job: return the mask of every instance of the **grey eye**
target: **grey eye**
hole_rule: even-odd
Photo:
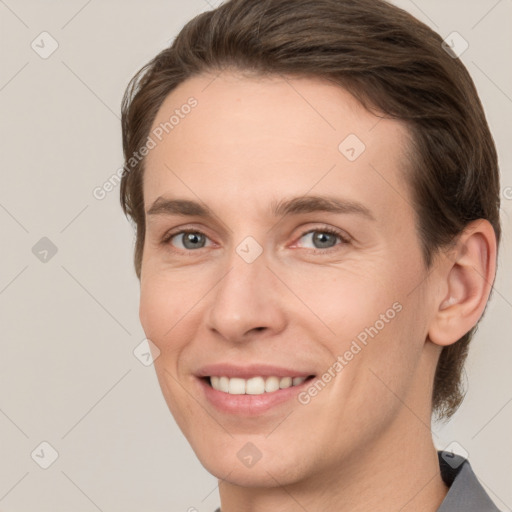
[[[304,234],[301,238],[301,240],[304,239],[308,240],[309,243],[313,243],[313,248],[320,249],[329,248],[335,246],[340,236],[336,234],[321,230],[314,230]]]
[[[170,241],[182,239],[180,242],[172,244],[181,249],[187,249],[192,250],[204,247],[206,242],[207,237],[203,234],[199,232],[183,232],[175,234]]]

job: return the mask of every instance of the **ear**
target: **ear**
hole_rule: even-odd
[[[437,274],[442,281],[438,290],[442,290],[436,298],[436,309],[428,333],[430,341],[441,346],[447,346],[457,341],[476,325],[483,313],[489,297],[495,277],[497,248],[495,232],[491,224],[487,220],[479,219],[470,223],[458,238],[456,244],[449,254],[445,255],[441,264],[441,271]]]

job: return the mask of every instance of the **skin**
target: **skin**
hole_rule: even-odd
[[[431,270],[424,267],[410,194],[402,175],[408,170],[405,152],[409,139],[407,129],[398,120],[380,119],[364,109],[349,93],[334,84],[313,78],[251,77],[225,71],[218,76],[204,74],[185,81],[166,98],[153,122],[155,128],[193,95],[199,103],[147,156],[143,186],[146,215],[146,232],[141,275],[140,319],[146,335],[160,351],[154,363],[163,395],[175,419],[203,466],[218,478],[222,512],[297,511],[436,511],[446,494],[430,429],[432,382],[441,347],[455,342],[477,322],[483,312],[495,271],[495,239],[489,222],[481,220],[470,224],[451,250],[438,255]],[[308,370],[320,377],[366,328],[373,325],[397,301],[403,309],[305,406],[293,399],[253,419],[218,412],[203,396],[194,373],[204,364],[228,361],[241,364],[261,362]],[[323,195],[360,203],[370,210],[374,220],[357,213],[311,212],[275,217],[270,214],[272,202],[306,195]],[[159,197],[195,200],[211,209],[214,218],[147,212]],[[337,147],[350,134],[355,134],[367,147],[355,161],[349,161]],[[251,263],[242,260],[235,248],[248,236],[254,237],[264,252]],[[250,441],[262,455],[251,468],[241,463],[236,453]],[[197,230],[206,235],[185,247],[182,235],[164,238],[183,229]],[[321,239],[324,227],[337,229],[348,243],[332,234],[323,247],[312,238],[312,229]]]

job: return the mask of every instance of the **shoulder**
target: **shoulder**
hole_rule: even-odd
[[[437,512],[456,512],[463,510],[466,512],[500,512],[477,478],[468,460],[461,456],[450,452],[442,451],[438,451],[439,461],[442,478],[449,487],[449,491]]]

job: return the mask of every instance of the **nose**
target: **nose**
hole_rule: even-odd
[[[206,322],[208,329],[215,332],[223,338],[232,342],[243,342],[255,337],[274,335],[282,331],[286,325],[285,297],[280,297],[283,291],[279,285],[279,281],[268,267],[264,253],[251,263],[247,263],[235,253],[229,261],[229,266],[221,279],[215,287],[209,302],[210,306],[206,316]]]

